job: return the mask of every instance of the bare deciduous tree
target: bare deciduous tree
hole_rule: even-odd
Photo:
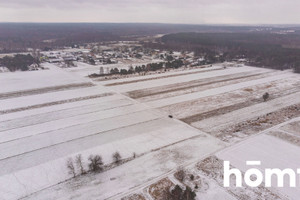
[[[81,174],[85,174],[86,172],[83,165],[82,156],[81,154],[78,154],[75,159],[76,164],[78,168],[79,169]]]
[[[96,172],[99,171],[103,170],[102,164],[103,166],[102,157],[99,155],[91,155],[88,160],[90,161],[89,166],[90,171]]]
[[[186,174],[183,168],[181,167],[179,167],[177,171],[174,175],[179,181],[183,182],[186,176]]]
[[[69,158],[67,161],[67,167],[69,174],[72,174],[74,178],[76,175],[75,169],[72,158]]]
[[[113,155],[113,157],[114,163],[118,164],[121,160],[121,156],[119,152],[115,152]]]
[[[269,97],[269,93],[267,91],[263,96],[264,101],[268,101],[267,100]]]

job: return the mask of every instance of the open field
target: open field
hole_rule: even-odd
[[[199,137],[168,146],[146,154],[120,166],[96,175],[91,174],[78,179],[73,179],[67,182],[45,190],[24,199],[57,199],[61,198],[92,199],[96,198],[103,199],[120,199],[135,191],[139,191],[148,186],[160,180],[161,175],[172,172],[178,166],[182,164],[188,164],[192,161],[197,160],[212,152],[225,146],[217,140],[207,135],[200,135]],[[116,189],[111,190],[112,187]]]
[[[64,71],[58,67],[47,63],[48,64],[43,64],[44,70],[26,72],[6,73],[0,73],[0,84],[6,86],[0,88],[0,95],[4,94],[8,94],[16,92],[36,90],[42,88],[53,88],[53,90],[58,86],[74,84],[86,84],[90,82],[88,79],[82,78],[79,76],[75,76],[71,74]]]
[[[168,118],[159,111],[148,106],[134,101],[106,87],[100,85],[81,88],[70,88],[58,85],[63,90],[51,91],[41,89],[37,92],[19,94],[18,96],[9,96],[1,101],[0,114],[0,147],[1,151],[0,160],[1,165],[0,176],[0,182],[6,182],[0,189],[0,194],[6,199],[17,199],[64,181],[72,177],[67,171],[65,162],[69,158],[81,154],[87,167],[87,158],[93,154],[100,154],[105,165],[109,165],[113,162],[112,155],[116,150],[120,152],[124,161],[132,158],[133,154],[140,156],[151,153],[151,151],[158,151],[162,148],[192,139],[202,138],[203,145],[210,146],[201,155],[214,151],[224,145],[219,141],[184,124]],[[156,177],[150,174],[149,179]],[[146,180],[141,178],[141,182]]]
[[[259,74],[261,73],[245,73],[235,74],[229,75],[219,76],[221,77],[206,78],[198,80],[181,83],[173,84],[160,87],[156,87],[148,89],[132,91],[127,94],[132,98],[137,99],[143,101],[148,101],[165,98],[194,92],[203,91],[208,89],[236,83],[243,81],[254,79],[260,77],[265,77],[269,75],[265,73]]]
[[[248,170],[250,166],[246,166],[246,160],[257,160],[261,161],[261,166],[257,167],[264,173],[263,169],[268,168],[276,168],[283,169],[290,168],[296,170],[300,165],[298,157],[299,157],[299,146],[289,144],[289,143],[275,137],[266,134],[262,134],[251,139],[245,141],[234,146],[224,150],[217,154],[219,158],[230,161],[232,165],[238,168],[242,171]],[[284,195],[285,195],[290,199],[298,199],[300,192],[299,187],[289,187],[289,182],[288,178],[284,178],[285,187],[277,187],[276,183],[277,181],[276,179],[272,179],[272,188],[277,190]]]
[[[82,66],[72,69],[56,69],[54,65],[49,65],[49,70],[25,73],[32,79],[39,82],[39,76],[45,76],[39,85],[28,83],[24,87],[19,86],[26,78],[15,81],[10,75],[6,78],[10,86],[0,91],[0,167],[0,187],[0,197],[10,200],[22,198],[27,199],[142,199],[159,199],[161,192],[156,186],[161,184],[167,187],[178,184],[182,186],[187,185],[194,188],[198,199],[285,199],[285,195],[292,199],[300,194],[298,189],[293,190],[273,188],[269,190],[263,187],[257,189],[245,188],[245,191],[231,187],[227,189],[222,187],[222,180],[218,175],[222,160],[230,160],[233,166],[245,171],[244,160],[261,159],[263,164],[285,167],[279,163],[283,161],[294,166],[300,165],[297,160],[300,143],[299,121],[300,113],[300,76],[289,71],[279,71],[245,66],[224,68],[222,64],[209,67],[182,70],[104,81],[86,79],[86,70],[91,66]],[[66,162],[69,157],[74,160],[78,153],[82,155],[84,168],[88,169],[88,156],[100,154],[105,165],[102,173],[91,173],[73,178],[68,172]],[[194,174],[195,180],[185,179],[182,183],[173,176],[179,166],[186,168],[189,175]],[[112,154],[117,151],[122,155],[122,162],[118,165],[113,163]],[[261,96],[267,91],[270,96],[265,102]],[[13,75],[18,76],[23,73],[18,72]],[[54,81],[50,81],[52,76],[56,76]],[[278,151],[279,145],[283,150]],[[80,175],[77,168],[76,175]]]

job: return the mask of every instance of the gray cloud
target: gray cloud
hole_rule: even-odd
[[[139,22],[154,22],[177,23],[255,23],[300,23],[300,12],[297,11],[300,6],[300,0],[205,0],[46,0],[0,0],[0,21],[22,21],[45,22]]]

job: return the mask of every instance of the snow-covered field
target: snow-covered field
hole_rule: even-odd
[[[203,120],[198,122],[192,123],[192,126],[197,127],[197,128],[209,131],[215,131],[215,129],[220,130],[224,127],[229,126],[238,122],[245,121],[249,119],[258,117],[264,114],[265,113],[270,113],[285,107],[299,103],[300,103],[300,92],[296,92],[298,93],[291,94],[284,97],[279,98],[272,100],[270,100],[267,104],[264,102],[257,104],[231,112],[226,114],[206,119]]]
[[[267,167],[272,169],[277,168],[282,170],[288,168],[292,169],[296,172],[300,165],[300,160],[298,159],[300,155],[300,147],[280,139],[267,133],[278,130],[276,128],[272,128],[271,130],[228,148],[223,150],[216,155],[223,160],[228,160],[231,164],[239,169],[244,172],[253,166],[247,166],[245,161],[261,161],[261,166],[255,166],[255,168],[259,169],[264,175],[264,171]],[[272,179],[272,188],[279,191],[290,199],[296,200],[299,199],[300,191],[299,187],[289,187],[289,180],[288,176],[285,176],[284,181],[284,187],[277,187],[277,179],[275,178]]]
[[[48,64],[43,64],[43,68],[44,67],[48,69],[36,71],[5,73],[0,73],[0,84],[5,87],[0,87],[0,93],[8,93],[21,91],[37,89],[42,88],[53,87],[57,86],[64,85],[79,83],[86,83],[90,81],[79,76],[75,76],[62,70],[54,65],[46,63]]]
[[[279,165],[277,167],[295,167],[300,164],[297,160],[300,143],[298,124],[287,117],[298,117],[298,107],[289,108],[300,104],[300,76],[288,71],[277,71],[246,66],[224,68],[221,64],[210,67],[193,69],[104,81],[92,81],[85,76],[93,70],[99,70],[83,64],[76,68],[61,69],[47,63],[48,70],[28,72],[5,73],[1,74],[0,82],[8,86],[0,89],[0,94],[15,93],[0,100],[0,184],[0,198],[9,200],[22,198],[34,199],[118,199],[135,194],[140,194],[149,200],[148,187],[167,177],[176,185],[173,175],[179,165],[193,170],[195,164],[209,156],[217,155],[220,159],[232,161],[232,165],[243,170],[244,160],[262,159],[263,166]],[[262,118],[272,113],[278,117],[278,122],[274,123],[275,128],[264,132],[253,130],[251,135],[243,134],[243,127],[236,133],[244,136],[225,140],[217,135],[236,125],[250,120]],[[66,163],[68,158],[75,158],[79,153],[83,156],[84,168],[88,168],[88,156],[100,154],[107,168],[104,172],[97,174],[90,173],[74,178],[67,172]],[[226,190],[219,183],[202,175],[209,188],[197,190],[197,199],[239,199],[241,194]],[[299,194],[298,189],[292,190],[287,188],[273,189],[294,198]],[[112,154],[119,151],[124,163],[118,166],[112,165]],[[288,107],[293,115],[280,115],[279,111]],[[270,92],[270,97],[265,103],[261,96],[266,92]],[[69,84],[79,84],[74,88]],[[136,94],[143,96],[134,98]],[[282,147],[282,151],[277,148]]]
[[[232,68],[221,70],[211,71],[204,73],[197,73],[174,77],[170,77],[162,79],[154,80],[150,80],[146,82],[138,82],[130,84],[126,84],[113,86],[111,88],[118,91],[122,92],[126,92],[130,91],[134,89],[135,90],[140,89],[138,90],[145,89],[151,87],[156,87],[165,85],[170,84],[180,83],[207,78],[215,77],[223,75],[227,75],[235,73],[246,72],[257,70],[257,69],[249,67],[243,67],[239,68]],[[261,70],[265,70],[263,69],[258,69]]]
[[[124,69],[128,70],[128,69],[131,65],[132,67],[146,65],[150,63],[162,62],[160,61],[162,60],[155,60],[151,61],[136,61],[138,62],[131,61],[128,63],[111,64],[103,65],[91,65],[86,63],[80,62],[74,62],[74,64],[78,67],[66,68],[65,71],[72,73],[70,74],[75,74],[80,76],[85,77],[94,73],[99,73],[101,67],[103,67],[104,71],[105,72],[110,72],[111,69],[118,68],[119,70]]]
[[[25,199],[68,199],[72,198],[79,199],[119,199],[125,195],[133,191],[140,190],[152,183],[160,179],[161,175],[168,173],[172,173],[177,166],[184,164],[189,164],[189,162],[197,160],[218,149],[224,147],[217,140],[205,135],[200,135],[198,138],[187,140],[177,144],[144,155],[118,167],[96,175],[91,175],[84,177],[80,180],[75,179],[61,185],[53,187],[31,196]]]

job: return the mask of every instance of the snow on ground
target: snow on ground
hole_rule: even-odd
[[[111,69],[116,68],[120,69],[124,69],[129,70],[127,69],[131,66],[135,67],[136,66],[148,65],[146,64],[160,62],[162,61],[158,60],[154,60],[152,61],[147,61],[127,63],[112,64],[102,65],[91,65],[86,63],[80,62],[74,62],[74,64],[78,67],[65,68],[64,70],[73,74],[75,74],[82,77],[85,77],[94,73],[95,73],[99,74],[101,66],[102,67],[104,68],[104,72],[110,72]]]
[[[177,83],[188,82],[193,80],[197,80],[205,78],[215,77],[223,75],[227,75],[235,73],[248,72],[257,70],[261,70],[262,71],[266,69],[261,69],[249,67],[242,67],[238,68],[229,68],[224,70],[208,71],[210,72],[200,73],[191,74],[180,76],[175,77],[171,77],[155,80],[151,80],[144,82],[139,82],[128,84],[113,86],[109,87],[120,92],[127,92],[133,90],[145,89],[151,87],[155,87],[162,86],[168,84],[173,84]]]
[[[183,164],[187,164],[196,160],[200,159],[204,156],[222,147],[221,143],[212,137],[205,135],[201,135],[197,138],[189,140],[149,153],[141,157],[135,159],[127,163],[105,172],[104,173],[88,175],[77,180],[75,179],[59,185],[50,188],[24,199],[36,199],[34,200],[43,199],[83,199],[119,199],[118,195],[119,193],[128,192],[137,188],[144,187],[151,182],[153,182],[164,174],[169,173],[177,166]]]
[[[219,65],[215,65],[211,67],[207,67],[198,69],[178,70],[180,71],[164,72],[159,74],[155,74],[151,75],[141,76],[129,78],[123,79],[109,80],[102,82],[99,83],[107,85],[110,84],[119,83],[135,81],[140,81],[144,79],[156,78],[161,77],[167,76],[180,75],[186,73],[191,73],[204,72],[210,70],[218,70],[223,69],[223,67]]]
[[[219,186],[214,182],[210,180],[208,183],[209,185],[209,189],[207,191],[203,192],[196,192],[196,200],[204,200],[202,199],[211,200],[236,200],[236,198],[235,198],[231,195],[223,188]]]
[[[0,85],[5,86],[0,88],[0,93],[6,93],[20,91],[29,90],[48,87],[53,87],[63,85],[78,83],[86,83],[90,81],[84,78],[78,77],[66,72],[53,64],[45,63],[42,66],[49,69],[48,70],[30,71],[24,72],[4,73],[0,73]]]
[[[208,68],[188,70],[100,82],[96,82],[97,86],[48,92],[0,100],[0,111],[10,110],[10,113],[0,112],[0,180],[0,194],[5,200],[17,199],[32,194],[26,199],[118,199],[146,188],[150,185],[173,173],[176,168],[181,165],[191,165],[225,147],[224,143],[217,139],[176,119],[169,118],[161,108],[167,106],[194,100],[220,96],[224,94],[233,93],[243,89],[267,85],[271,83],[284,84],[284,87],[278,87],[278,91],[293,87],[292,83],[297,82],[298,76],[287,71],[278,73],[272,70],[247,67],[231,68],[224,69],[219,65]],[[253,159],[257,156],[266,163],[272,160],[271,164],[278,164],[284,153],[290,155],[283,158],[285,162],[290,162],[295,166],[300,164],[296,160],[298,147],[272,136],[262,135],[246,140],[243,145],[223,150],[217,154],[222,159],[227,157],[232,160],[234,166],[239,167],[243,164],[243,159]],[[185,83],[195,80],[241,74],[268,73],[267,77],[261,77],[245,81],[230,83],[226,85],[216,85],[216,87],[182,95],[175,95],[171,97],[140,103],[119,93],[176,84]],[[236,123],[242,120],[259,116],[300,102],[300,91],[293,94],[288,93],[263,103],[256,103],[240,109],[193,123],[194,126],[202,130],[210,130]],[[68,180],[73,176],[67,173],[66,160],[70,157],[74,159],[76,155],[81,154],[83,158],[85,168],[87,168],[88,158],[91,154],[98,154],[102,156],[104,164],[112,164],[112,153],[119,151],[123,159],[132,159],[135,153],[136,158],[119,166],[98,174],[89,174]],[[86,81],[85,74],[97,68],[82,63],[76,68],[61,69],[49,64],[50,69],[38,72],[52,72],[44,75],[45,80],[40,86],[32,83],[26,85],[29,90],[34,88],[47,87],[52,84],[62,85],[71,83],[65,77],[79,81]],[[215,183],[209,181],[210,189],[203,193],[197,191],[197,198],[214,199],[235,199]],[[11,77],[7,79],[10,86],[9,92],[20,88],[20,82]],[[300,191],[296,192],[284,189],[283,193],[293,196],[298,195]],[[275,147],[283,146],[283,153]],[[215,109],[229,104],[216,105]],[[35,83],[41,81],[34,76]],[[194,108],[192,103],[186,110]],[[231,101],[231,105],[241,101]],[[56,78],[49,81],[53,75]],[[60,75],[56,76],[57,71]]]
[[[184,179],[182,182],[176,178],[175,173],[171,176],[169,176],[169,178],[176,186],[176,184],[182,186],[187,186],[191,188],[195,191],[197,200],[201,200],[205,199],[210,200],[236,200],[236,198],[223,188],[216,182],[212,179],[206,176],[197,169],[197,164],[195,165],[191,165],[185,168],[184,169],[185,174],[186,174]],[[193,179],[191,179],[191,175],[193,175]]]
[[[100,67],[102,66],[96,65],[91,65],[86,63],[80,62],[74,62],[74,64],[78,67],[64,68],[63,70],[70,73],[70,74],[74,74],[83,77],[85,77],[89,75],[95,73],[99,73],[100,71]]]
[[[68,117],[63,114],[59,119],[50,119],[48,118],[46,122],[40,121],[39,120],[38,124],[17,128],[12,129],[5,131],[0,131],[0,143],[9,141],[40,134],[44,132],[50,132],[49,136],[54,134],[50,131],[61,129],[64,134],[66,134],[69,132],[63,128],[69,127],[73,127],[79,124],[87,124],[99,120],[111,118],[117,116],[129,115],[128,117],[129,119],[131,113],[139,114],[137,113],[146,109],[144,106],[137,104],[138,105],[120,106],[115,108],[104,110],[97,110],[97,107],[95,107],[93,112],[86,114],[79,114],[81,115],[76,114],[72,117]],[[45,117],[39,119],[46,119],[44,118],[50,115],[45,115]],[[121,120],[120,118],[115,120]],[[27,119],[22,119],[25,120]]]
[[[153,101],[146,102],[151,106],[157,108],[165,106],[182,102],[189,101],[197,99],[229,92],[240,89],[260,84],[264,83],[268,83],[272,81],[290,78],[296,75],[289,73],[282,73],[284,74],[269,77],[245,82],[238,83],[236,84],[228,85],[221,87],[210,89],[203,91],[187,94],[182,95]]]
[[[19,111],[15,110],[10,113],[0,115],[1,124],[0,129],[0,166],[0,182],[6,182],[5,186],[0,187],[0,196],[6,199],[17,199],[69,179],[71,175],[66,171],[66,159],[81,153],[86,163],[90,154],[100,154],[105,164],[111,164],[113,152],[119,151],[124,159],[132,157],[133,153],[140,155],[199,136],[202,140],[197,142],[203,154],[210,153],[224,145],[218,140],[206,135],[195,129],[174,119],[170,119],[159,111],[134,101],[122,95],[115,93],[109,88],[100,85],[92,87],[76,89],[10,98],[1,100],[0,110],[4,110],[24,108],[31,108]],[[73,102],[67,101],[78,98],[86,98],[107,93],[111,95],[88,99],[84,99]],[[162,170],[154,173],[161,174],[166,171]],[[149,168],[149,174],[152,174],[154,169]],[[149,160],[149,166],[156,162]],[[123,182],[123,187],[128,187],[127,183]],[[58,105],[52,103],[64,101]],[[37,105],[44,105],[41,107],[33,107]],[[154,178],[153,175],[147,178]],[[166,168],[170,168],[169,164]],[[144,181],[143,177],[139,177]]]
[[[35,105],[44,104],[60,101],[72,99],[86,97],[108,93],[111,91],[106,88],[102,86],[96,86],[94,87],[83,88],[54,92],[52,92],[41,94],[19,97],[8,99],[0,100],[0,111],[27,107]]]
[[[290,133],[297,136],[300,136],[300,121],[297,121],[293,122],[282,127],[281,128],[280,130],[282,130]]]
[[[278,168],[282,170],[288,168],[295,170],[300,167],[300,147],[292,145],[286,142],[269,135],[262,134],[238,144],[223,150],[217,154],[218,157],[224,160],[230,161],[231,164],[239,169],[244,172],[253,166],[247,166],[245,161],[261,161],[261,166],[254,166],[262,172],[267,168]],[[283,188],[276,187],[277,180],[272,178],[272,186],[278,190],[283,194],[288,195],[289,199],[293,199],[295,200],[299,199],[300,192],[300,188],[298,187],[293,188],[288,186],[289,182],[288,178],[286,175],[284,179],[285,184]],[[297,186],[299,183],[299,179],[297,179]]]
[[[39,120],[45,120],[41,117],[36,117],[32,115],[40,115],[44,114],[48,117],[52,115],[53,115],[57,118],[60,112],[67,110],[78,109],[80,114],[81,113],[88,113],[90,107],[96,106],[100,106],[104,108],[109,108],[115,106],[119,104],[113,104],[120,101],[118,100],[126,101],[127,99],[128,105],[134,103],[121,95],[113,94],[115,95],[104,96],[104,97],[85,100],[80,101],[72,102],[66,104],[50,105],[46,107],[37,108],[29,110],[22,111],[9,113],[4,115],[0,115],[0,120],[1,124],[0,125],[2,131],[6,123],[1,123],[5,121],[9,123],[11,122],[16,126],[18,126],[22,123],[28,123],[25,121],[21,121],[23,117],[32,117]],[[20,119],[20,121],[14,123],[11,121],[13,120],[17,120]],[[31,119],[28,120],[30,125]],[[107,104],[107,102],[109,102],[112,104]],[[84,109],[81,108],[86,108]]]
[[[196,121],[200,121],[205,114],[210,111],[212,115],[217,115],[218,111],[225,110],[225,108],[232,107],[233,110],[252,105],[263,101],[262,96],[267,90],[271,96],[270,98],[277,98],[297,91],[297,88],[295,88],[295,84],[299,84],[300,80],[286,79],[267,83],[269,84],[261,84],[229,92],[198,99],[190,101],[186,101],[178,104],[174,104],[161,108],[175,117],[183,120],[188,123]],[[204,118],[208,118],[207,114]]]
[[[274,73],[267,73],[263,72],[257,73],[253,72],[246,72],[235,74],[210,78],[201,79],[188,82],[174,84],[151,88],[139,90],[130,91],[127,95],[142,102],[152,101],[158,99],[168,98],[169,97],[182,95],[184,94],[197,92],[206,90],[232,84],[238,83],[240,82],[253,80],[266,77],[271,75]]]
[[[192,123],[192,126],[196,127],[204,131],[210,131],[212,132],[220,129],[237,123],[243,121],[253,118],[258,117],[264,114],[272,112],[288,106],[296,104],[300,102],[300,92],[299,92],[292,94],[279,98],[247,107],[222,115],[217,116],[210,118],[205,119],[197,122]]]

